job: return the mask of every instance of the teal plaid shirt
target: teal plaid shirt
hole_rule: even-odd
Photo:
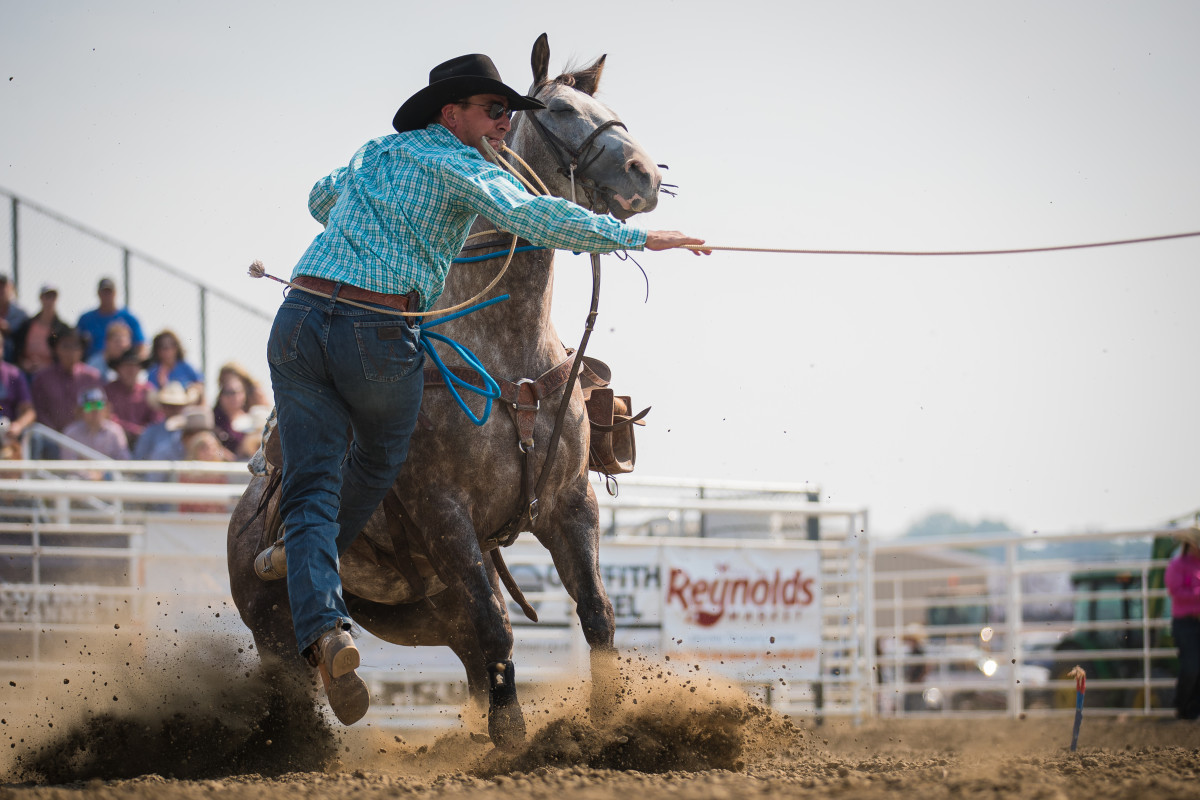
[[[424,129],[383,136],[363,145],[347,167],[337,169],[315,184],[309,196],[309,211],[326,229],[313,240],[291,275],[310,275],[393,295],[419,291],[426,311],[441,294],[452,260],[458,255],[478,214],[484,216],[499,228],[546,247],[600,253],[623,249],[641,249],[646,239],[645,229],[593,214],[564,199],[551,196],[535,197],[527,193],[516,179],[461,142],[445,127],[435,124]]]

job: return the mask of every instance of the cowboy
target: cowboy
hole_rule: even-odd
[[[538,245],[600,253],[623,249],[665,250],[704,242],[675,231],[649,231],[589,212],[563,198],[530,196],[514,178],[484,158],[482,139],[499,149],[509,128],[512,113],[545,108],[541,102],[505,86],[489,57],[474,53],[446,61],[430,71],[429,84],[405,101],[393,118],[394,133],[371,140],[359,149],[350,163],[318,181],[309,196],[309,212],[326,228],[311,244],[292,272],[293,289],[277,313],[267,349],[284,456],[280,508],[284,523],[290,605],[299,651],[320,671],[332,710],[347,725],[364,715],[370,702],[366,685],[354,672],[359,665],[338,575],[339,556],[360,532],[395,480],[406,457],[423,394],[423,360],[419,319],[387,312],[428,312],[443,290],[445,276],[478,214]],[[380,311],[366,310],[339,300],[371,305]]]

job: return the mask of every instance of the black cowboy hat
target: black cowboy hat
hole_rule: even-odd
[[[442,106],[478,94],[496,94],[506,96],[510,110],[533,110],[545,108],[544,104],[533,98],[522,95],[503,83],[491,59],[484,54],[468,54],[444,62],[430,70],[429,85],[413,95],[400,108],[393,118],[393,127],[400,133],[424,127]]]

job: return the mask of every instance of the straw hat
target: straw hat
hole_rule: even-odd
[[[168,431],[180,431],[185,435],[202,431],[212,430],[214,426],[214,420],[212,410],[204,406],[193,405],[186,408],[179,414],[166,420],[164,424]]]
[[[156,398],[159,405],[186,406],[195,405],[199,398],[199,394],[194,387],[184,387],[182,383],[177,381],[170,381],[157,393]]]
[[[240,417],[232,423],[233,430],[240,433],[261,433],[266,425],[272,410],[271,406],[261,405],[255,405],[250,408],[245,416]]]

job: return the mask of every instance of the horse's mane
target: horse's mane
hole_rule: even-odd
[[[605,61],[603,57],[588,67],[578,67],[570,62],[566,67],[566,71],[554,78],[542,81],[535,86],[532,94],[536,95],[541,90],[555,84],[562,85],[574,88],[589,95],[594,95],[603,71]]]

